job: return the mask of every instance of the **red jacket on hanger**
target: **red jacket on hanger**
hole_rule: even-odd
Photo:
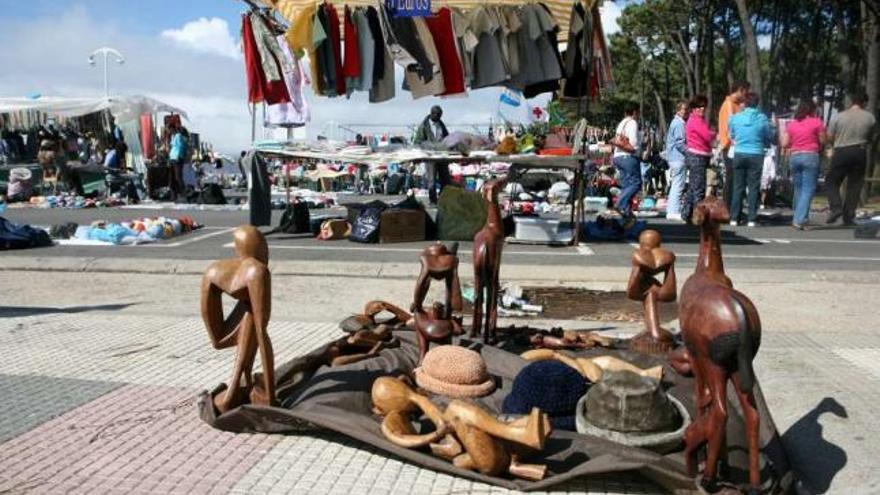
[[[358,36],[357,29],[351,18],[351,12],[347,4],[344,9],[344,54],[343,75],[347,78],[360,78],[361,64],[359,54]]]

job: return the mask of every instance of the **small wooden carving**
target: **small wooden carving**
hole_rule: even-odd
[[[590,358],[571,357],[563,353],[548,349],[539,349],[522,353],[521,357],[528,361],[557,360],[569,366],[582,374],[585,378],[594,383],[600,382],[605,372],[613,371],[630,371],[639,375],[655,379],[659,381],[662,377],[662,366],[657,366],[647,369],[640,368],[626,361],[610,356],[601,356]]]
[[[506,186],[507,179],[487,181],[483,186],[482,192],[484,200],[489,208],[485,225],[474,237],[473,256],[475,284],[475,296],[472,328],[470,334],[472,338],[476,337],[482,332],[483,341],[488,344],[494,344],[496,337],[498,295],[500,287],[499,277],[502,252],[504,244],[504,232],[498,196],[499,192]],[[486,301],[485,320],[483,310],[484,296]]]
[[[447,434],[448,426],[440,410],[426,397],[415,392],[401,379],[389,377],[380,377],[374,382],[371,394],[375,413],[384,416],[382,423],[382,431],[388,440],[397,445],[407,448],[419,448],[441,440]],[[425,434],[416,434],[410,421],[410,415],[418,411],[422,411],[435,426],[435,431]]]
[[[660,327],[658,302],[673,302],[676,298],[676,280],[674,266],[675,256],[671,251],[661,248],[661,236],[656,230],[646,230],[639,236],[639,247],[632,255],[632,269],[627,289],[627,295],[630,299],[643,302],[644,310],[645,330],[630,341],[630,348],[635,351],[647,354],[665,354],[674,348],[674,341],[671,333]],[[655,277],[662,273],[664,277],[663,283],[659,282]]]
[[[520,458],[534,452],[542,450],[551,431],[549,418],[537,409],[533,409],[530,415],[511,422],[502,422],[473,403],[454,399],[442,413],[428,398],[412,390],[403,380],[389,377],[380,377],[373,383],[372,394],[374,412],[383,416],[381,428],[384,436],[394,444],[408,448],[418,448],[429,446],[433,454],[453,462],[457,467],[478,471],[484,474],[496,476],[506,472],[525,479],[540,480],[546,475],[546,466],[520,463]],[[418,435],[412,426],[411,415],[420,411],[435,425],[435,431]]]
[[[706,458],[702,482],[706,489],[713,492],[717,486],[717,472],[719,459],[724,456],[727,413],[727,382],[731,379],[743,411],[748,445],[750,491],[760,493],[759,438],[759,416],[753,393],[755,382],[753,361],[760,345],[761,327],[757,310],[747,297],[733,288],[723,269],[719,225],[729,221],[729,213],[724,203],[716,198],[709,198],[696,205],[691,221],[700,228],[700,249],[695,272],[685,283],[682,290],[680,311],[681,333],[687,350],[673,353],[671,363],[679,372],[693,372],[695,384],[696,418],[685,434],[685,453],[689,469],[693,475],[697,470],[697,451],[706,445]]]
[[[580,331],[567,330],[561,331],[561,335],[554,335],[545,331],[536,331],[529,336],[529,344],[534,347],[540,349],[554,349],[558,350],[567,349],[589,349],[597,346],[602,347],[611,347],[613,343],[612,339],[606,337],[594,332],[586,332]]]
[[[272,347],[267,330],[271,309],[271,280],[268,265],[268,246],[262,233],[253,226],[243,226],[236,229],[233,235],[237,258],[217,261],[210,265],[203,278],[201,289],[201,314],[210,339],[216,350],[237,346],[237,353],[233,373],[226,390],[214,397],[215,408],[222,413],[245,403],[248,393],[252,404],[271,405],[275,402],[274,361]],[[228,317],[224,320],[221,296],[225,293],[238,301]],[[263,370],[261,380],[255,382],[251,372],[258,348]]]
[[[421,271],[416,285],[412,307],[415,328],[418,338],[420,354],[419,363],[428,351],[429,342],[450,343],[452,335],[462,334],[461,320],[462,301],[460,283],[457,271],[459,261],[457,257],[458,243],[453,243],[451,249],[439,242],[424,249],[420,257]],[[426,312],[423,306],[432,280],[442,280],[445,284],[445,303],[436,303]]]

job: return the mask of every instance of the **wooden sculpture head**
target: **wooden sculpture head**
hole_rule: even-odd
[[[661,237],[660,233],[655,230],[648,229],[642,232],[639,237],[639,247],[642,249],[652,249],[660,247],[661,243]]]
[[[255,226],[245,225],[237,228],[233,233],[234,243],[234,248],[237,256],[242,259],[249,258],[253,258],[267,265],[269,256],[267,242],[264,236]]]
[[[500,180],[490,180],[483,184],[482,191],[482,195],[484,200],[492,204],[498,204],[498,199],[499,193],[504,187],[506,181]]]
[[[713,279],[728,285],[732,285],[729,279],[725,276],[722,258],[721,247],[720,225],[729,222],[730,216],[727,206],[721,199],[714,197],[709,197],[697,204],[694,209],[691,221],[700,228],[700,243],[699,254],[696,266],[696,272],[700,273],[704,272]]]
[[[457,252],[458,248],[458,243],[454,241],[449,248],[440,241],[424,249],[420,258],[423,268],[433,275],[444,275],[448,272],[457,268],[458,264]]]

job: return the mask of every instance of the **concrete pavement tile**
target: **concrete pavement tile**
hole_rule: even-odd
[[[32,375],[10,375],[0,373],[0,397],[5,398],[0,404],[0,443],[5,441],[38,425],[77,407],[121,386],[117,383],[74,379],[63,379]]]
[[[229,378],[234,360],[234,350],[217,351],[212,348],[201,320],[196,318],[183,319],[106,313],[98,320],[94,315],[82,314],[44,315],[37,317],[4,318],[0,323],[0,346],[16,358],[0,360],[0,373],[19,375],[27,374],[110,382],[209,389]],[[317,323],[272,322],[269,329],[277,364],[305,353],[342,334],[336,324]]]
[[[194,391],[168,387],[124,386],[6,442],[0,450],[0,471],[4,479],[0,484],[0,491],[39,483],[39,490],[71,489],[96,479],[104,480],[103,485],[124,491],[140,490],[158,493],[188,482],[198,492],[201,488],[227,491],[239,481],[239,476],[230,477],[223,452],[227,443],[239,435],[214,430],[199,420],[194,404]],[[280,439],[267,435],[251,435],[256,438],[237,447],[246,455],[241,462],[246,470],[261,458],[259,449],[274,445]],[[145,436],[157,444],[144,459],[132,447]],[[184,449],[179,439],[194,431],[199,434],[198,450]],[[15,462],[9,452],[36,460],[23,466]],[[192,469],[185,472],[180,466],[191,465]]]

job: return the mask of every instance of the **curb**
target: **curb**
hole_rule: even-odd
[[[174,260],[154,258],[51,257],[49,256],[0,256],[0,271],[66,272],[71,273],[119,273],[168,275],[202,275],[212,260]],[[377,263],[287,260],[269,262],[273,276],[331,277],[348,278],[397,279],[414,280],[419,274],[419,263]],[[630,274],[630,266],[566,266],[502,264],[501,279],[508,280],[560,284],[594,284],[609,285],[605,290],[623,290]],[[875,273],[860,271],[837,271],[732,269],[727,272],[736,284],[781,284],[821,282],[876,285],[878,281]],[[678,276],[682,283],[692,272],[692,267],[680,265]],[[460,271],[461,279],[470,280],[474,276],[465,264]]]

